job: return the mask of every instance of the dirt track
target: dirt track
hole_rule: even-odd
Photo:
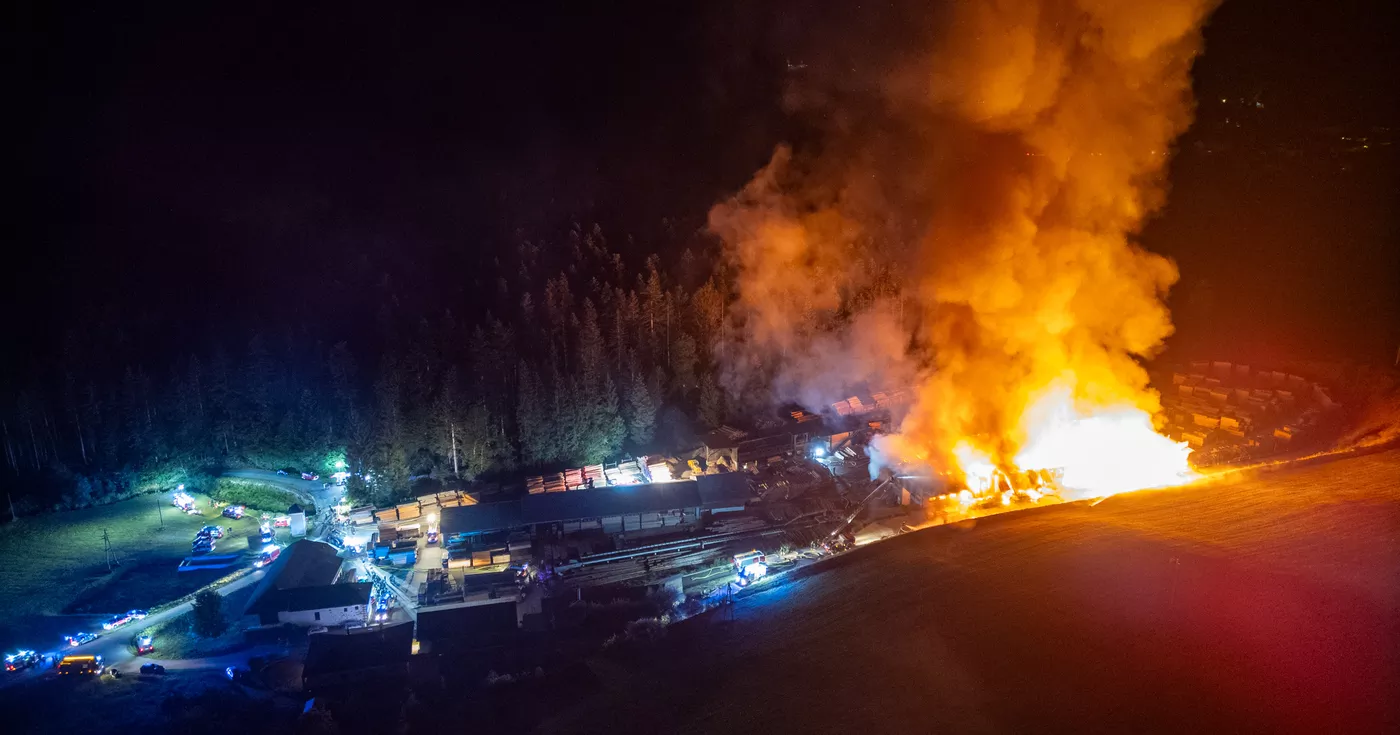
[[[550,720],[543,730],[563,732],[1211,732],[1228,731],[1377,732],[1395,727],[1400,695],[1400,450],[1230,478],[1208,485],[1113,498],[1097,506],[1066,505],[921,531],[838,558],[825,571],[740,602],[731,624],[715,616],[675,626],[668,640],[634,661],[601,658],[595,665],[602,687]]]

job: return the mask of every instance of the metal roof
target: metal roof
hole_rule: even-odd
[[[648,512],[658,512],[700,506],[700,497],[695,482],[679,482],[673,483],[612,487],[530,495],[521,500],[523,518],[528,525]]]
[[[520,500],[442,508],[440,512],[440,526],[444,536],[460,535],[515,528],[526,524],[522,519]]]
[[[412,655],[413,623],[406,622],[397,625],[379,626],[355,633],[326,632],[310,636],[308,649],[305,660],[304,676],[313,676],[335,672],[379,667],[407,662]]]
[[[695,481],[657,484],[611,487],[529,495],[513,501],[441,509],[441,527],[444,535],[471,534],[515,528],[528,525],[649,512],[660,512],[702,506],[700,494]]]
[[[754,497],[746,474],[736,472],[715,473],[696,477],[696,486],[701,505],[706,508],[742,506]]]

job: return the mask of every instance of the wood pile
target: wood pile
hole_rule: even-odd
[[[662,483],[674,481],[674,480],[669,462],[662,458],[652,456],[648,458],[647,471],[653,483]]]

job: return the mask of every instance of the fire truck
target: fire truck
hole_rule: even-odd
[[[64,656],[58,666],[59,673],[64,675],[71,674],[100,674],[103,667],[101,656],[85,655],[81,656]]]
[[[757,550],[734,555],[734,562],[739,586],[746,586],[766,576],[768,571],[765,553]]]

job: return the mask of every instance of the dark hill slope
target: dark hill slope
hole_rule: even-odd
[[[1400,685],[1400,452],[1393,451],[1224,478],[1203,486],[1115,497],[1098,505],[1074,504],[999,516],[959,526],[928,529],[851,553],[790,584],[743,599],[729,615],[711,615],[674,626],[667,640],[632,657],[610,656],[593,661],[600,689],[555,714],[542,729],[551,732],[879,733],[900,732],[1207,732],[1240,731],[1361,732],[1395,731]]]

